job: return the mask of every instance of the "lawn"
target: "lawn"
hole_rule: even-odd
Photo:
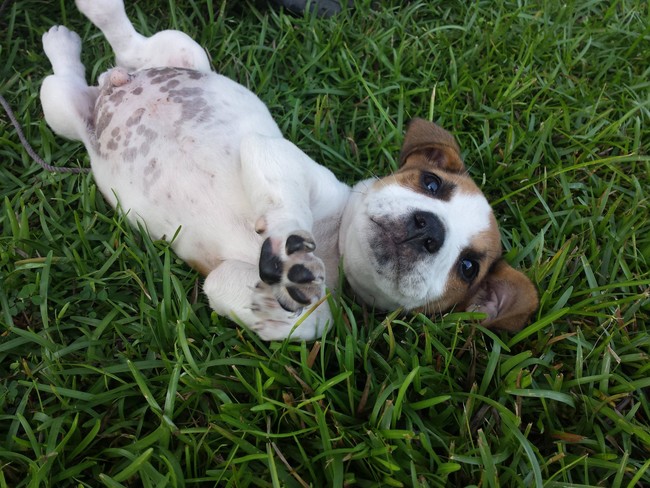
[[[540,289],[540,307],[529,325],[516,335],[486,330],[468,313],[432,317],[374,313],[345,295],[333,301],[337,312],[334,328],[316,343],[268,343],[210,312],[198,276],[162,242],[153,242],[105,204],[90,175],[46,173],[26,153],[4,113],[0,121],[0,487],[419,486],[650,487],[650,221],[650,8],[643,0],[582,1],[358,2],[356,8],[333,19],[284,15],[264,1],[133,1],[126,10],[146,35],[165,28],[183,29],[207,48],[214,68],[254,90],[269,106],[286,136],[346,182],[394,170],[406,122],[416,116],[433,119],[457,136],[470,172],[491,201],[500,224],[506,259],[526,272]],[[36,151],[55,166],[89,166],[83,146],[56,137],[44,122],[38,96],[41,81],[50,71],[39,38],[52,24],[65,23],[85,39],[83,58],[91,81],[113,63],[110,51],[98,32],[76,10],[71,0],[5,0],[0,17],[0,93],[9,101]]]

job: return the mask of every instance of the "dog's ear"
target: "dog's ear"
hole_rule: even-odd
[[[481,324],[487,327],[515,332],[521,329],[528,321],[533,312],[537,309],[539,301],[536,288],[528,277],[513,268],[503,260],[499,260],[481,282],[478,289],[472,297],[470,297],[463,308],[468,311],[483,312],[488,316]]]
[[[420,167],[424,165],[432,165],[446,171],[457,173],[465,172],[465,167],[460,155],[460,149],[454,137],[450,133],[439,126],[423,119],[416,118],[411,120],[408,126],[400,154],[400,168],[414,164]]]

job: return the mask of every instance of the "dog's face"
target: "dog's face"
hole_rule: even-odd
[[[394,174],[381,179],[366,180],[355,185],[341,225],[340,244],[346,276],[357,295],[366,303],[385,310],[401,307],[430,314],[446,311],[452,308],[488,313],[485,325],[514,330],[522,327],[537,306],[537,293],[530,280],[501,260],[500,234],[491,207],[480,190],[468,175],[453,136],[436,125],[416,118],[409,126],[400,157],[400,169]]]

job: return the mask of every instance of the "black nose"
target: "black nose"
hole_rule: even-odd
[[[437,216],[431,212],[421,211],[415,211],[412,215],[410,221],[407,225],[407,236],[405,241],[411,245],[430,253],[434,253],[438,251],[444,243],[445,235],[445,229],[443,224]]]

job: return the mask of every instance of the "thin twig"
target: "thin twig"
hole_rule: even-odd
[[[75,174],[84,173],[90,173],[90,168],[59,167],[53,166],[47,163],[36,153],[27,140],[18,121],[13,112],[10,106],[4,97],[0,94],[0,103],[3,107],[9,119],[14,127],[23,147],[32,159],[44,169],[51,172],[62,173],[71,173]]]

